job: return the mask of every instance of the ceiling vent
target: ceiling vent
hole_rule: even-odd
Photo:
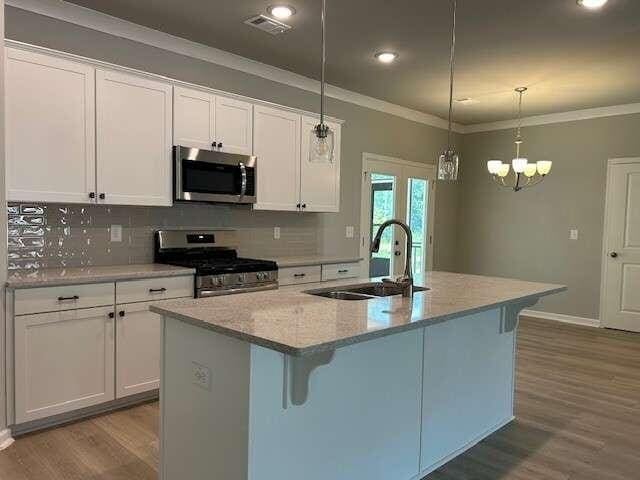
[[[272,35],[278,35],[286,32],[292,29],[292,27],[286,24],[273,19],[268,17],[264,15],[259,15],[246,20],[244,23],[248,25],[259,29]]]

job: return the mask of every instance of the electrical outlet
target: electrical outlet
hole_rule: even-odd
[[[194,384],[206,390],[211,391],[211,370],[207,367],[196,362],[192,362],[192,380]]]
[[[281,232],[280,227],[274,227],[274,239],[278,240],[279,239],[281,238]]]
[[[579,233],[578,229],[570,229],[570,234],[569,236],[570,240],[578,240],[579,234]]]
[[[120,225],[111,225],[110,230],[110,241],[113,242],[122,242],[122,226]]]
[[[345,235],[346,233],[346,238],[353,238],[354,236],[354,226],[346,226],[346,230]]]

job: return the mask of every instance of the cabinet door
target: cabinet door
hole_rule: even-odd
[[[132,75],[98,69],[96,73],[97,117],[97,182],[99,194],[105,197],[98,201],[109,204],[170,206],[172,202],[172,166],[171,162],[172,120],[172,87],[168,84]]]
[[[109,314],[113,315],[113,306],[39,314],[21,315],[15,317],[15,391],[16,422],[20,423],[62,413],[108,401],[114,400],[114,321]]]
[[[304,117],[301,138],[302,142],[301,157],[301,169],[300,194],[301,204],[305,206],[302,211],[317,212],[338,212],[340,199],[340,161],[341,125],[331,122],[326,122],[334,133],[334,146],[333,161],[329,163],[318,163],[309,161],[310,133],[319,120],[309,117]]]
[[[198,90],[179,87],[174,87],[174,145],[180,145],[195,148],[212,150],[212,143],[215,139],[215,97],[208,93]]]
[[[292,112],[255,105],[254,110],[254,152],[257,157],[257,202],[253,208],[261,210],[273,210],[296,211],[299,203],[300,161],[300,140],[301,116]]]
[[[218,149],[224,152],[251,155],[253,152],[253,104],[246,102],[221,96],[217,96],[215,102],[216,110],[215,108],[216,126],[214,139],[222,146]]]
[[[160,302],[142,302],[120,305],[116,306],[116,399],[159,388],[160,366],[160,316],[149,311],[149,305]]]
[[[8,200],[19,201],[71,202],[79,203],[90,201],[89,193],[95,191],[95,97],[94,68],[89,66],[50,56],[8,48],[6,52],[6,140],[7,190]]]

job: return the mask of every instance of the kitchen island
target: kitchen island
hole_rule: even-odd
[[[422,477],[513,420],[515,340],[519,311],[536,303],[540,297],[566,290],[563,286],[431,271],[422,282],[429,290],[416,292],[412,299],[396,295],[360,301],[335,300],[305,293],[314,286],[294,286],[272,291],[194,300],[182,300],[151,308],[163,316],[161,407],[160,479],[290,480],[414,480]],[[370,282],[353,280],[325,284],[321,287]]]

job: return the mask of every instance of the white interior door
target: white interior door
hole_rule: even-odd
[[[607,206],[605,232],[605,261],[603,278],[604,282],[603,309],[603,326],[610,328],[640,332],[640,158],[638,159],[623,159],[610,162],[607,189]]]
[[[432,244],[433,228],[434,186],[435,170],[433,166],[370,154],[365,154],[363,160],[363,182],[361,212],[361,255],[364,259],[364,269],[370,277],[395,276],[403,274],[406,255],[406,238],[400,227],[390,228],[383,234],[380,251],[376,253],[370,252],[371,242],[381,223],[393,218],[409,224],[413,235],[412,250],[412,268],[415,279],[420,280],[424,271],[432,268]]]

